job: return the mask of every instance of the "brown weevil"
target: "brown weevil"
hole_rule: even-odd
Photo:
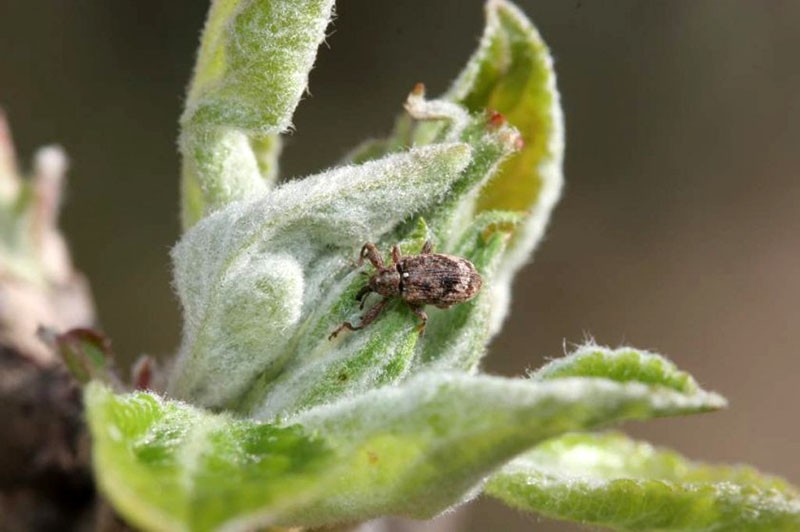
[[[363,309],[368,294],[375,292],[384,298],[362,315],[360,325],[356,326],[346,321],[330,334],[329,339],[336,337],[344,328],[353,331],[364,328],[377,318],[392,298],[398,297],[404,301],[421,321],[418,327],[419,334],[423,333],[428,317],[422,307],[429,304],[444,309],[456,304],[468,301],[476,295],[482,286],[482,279],[472,263],[464,258],[442,254],[432,253],[432,243],[427,241],[418,255],[401,256],[400,248],[395,244],[391,251],[392,264],[386,267],[375,243],[366,243],[362,248],[358,261],[358,267],[367,259],[377,270],[370,278],[367,284],[356,295],[356,300],[360,302],[360,308]]]

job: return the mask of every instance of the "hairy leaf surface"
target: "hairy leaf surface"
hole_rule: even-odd
[[[90,385],[86,393],[88,417],[94,437],[94,460],[104,492],[127,519],[148,530],[207,530],[227,526],[248,529],[274,523],[306,526],[363,520],[388,514],[429,517],[475,494],[483,478],[510,458],[543,440],[568,431],[590,428],[622,420],[691,413],[721,406],[721,398],[703,391],[688,394],[635,382],[620,383],[598,378],[565,378],[548,382],[437,372],[417,376],[400,385],[388,386],[263,424],[208,412],[146,393],[115,395],[98,383]]]
[[[751,468],[742,466],[716,466],[691,461],[674,452],[662,449],[614,433],[610,434],[569,434],[546,442],[511,462],[489,480],[485,491],[514,507],[560,519],[627,530],[680,530],[703,531],[729,530],[752,531],[792,531],[800,529],[800,493],[781,479],[761,474]]]
[[[313,361],[307,352],[298,353],[294,346],[314,315],[336,301],[329,298],[348,284],[341,282],[346,270],[353,276],[350,260],[362,243],[385,232],[424,207],[441,200],[469,162],[471,149],[465,144],[453,143],[422,147],[357,166],[342,167],[298,181],[288,183],[255,201],[234,203],[202,221],[184,236],[173,252],[176,288],[184,307],[184,340],[169,391],[176,397],[211,407],[232,406],[262,374],[270,381],[293,356],[304,356],[305,363]],[[324,331],[313,339],[327,348],[332,347]],[[323,312],[330,329],[335,317]]]
[[[332,12],[333,0],[217,0],[212,2],[184,112],[181,118],[182,133],[180,144],[183,157],[183,225],[188,228],[204,216],[230,202],[250,198],[268,190],[276,176],[280,142],[278,135],[290,127],[293,113],[308,82],[308,76]]]

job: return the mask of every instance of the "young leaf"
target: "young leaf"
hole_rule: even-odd
[[[522,144],[519,134],[501,114],[485,112],[481,106],[469,108],[472,81],[462,76],[461,93],[451,95],[451,100],[425,100],[423,86],[416,87],[405,105],[411,116],[419,121],[409,132],[407,140],[417,145],[446,146],[457,140],[471,146],[471,163],[432,201],[420,201],[418,213],[428,221],[437,252],[454,253],[474,262],[485,279],[483,293],[470,303],[448,312],[430,311],[429,338],[420,343],[413,333],[414,317],[398,301],[391,304],[377,323],[356,337],[327,342],[327,336],[340,322],[353,319],[353,295],[359,291],[357,279],[343,270],[346,233],[358,229],[362,236],[368,232],[387,248],[407,238],[416,220],[401,224],[399,217],[385,219],[385,212],[360,200],[352,202],[364,210],[372,208],[373,222],[366,223],[353,215],[359,208],[348,210],[349,223],[319,216],[310,224],[286,224],[290,229],[261,238],[244,253],[218,251],[232,241],[252,243],[251,228],[266,228],[284,212],[260,209],[241,224],[247,228],[240,235],[229,215],[215,219],[216,230],[207,225],[200,236],[187,237],[176,249],[176,284],[184,305],[186,323],[180,361],[170,390],[177,396],[216,408],[223,407],[267,417],[291,412],[397,380],[435,360],[437,368],[474,370],[506,308],[509,277],[506,251],[512,226],[507,224],[489,236],[482,216],[475,217],[487,187],[493,187],[497,171]],[[558,106],[552,76],[539,79],[542,72],[550,72],[546,48],[539,46],[538,36],[521,14],[503,2],[489,2],[489,26],[483,43],[495,40],[524,42],[519,49],[510,47],[507,55],[486,60],[509,62],[509,72],[497,72],[491,80],[502,93],[503,77],[519,72],[528,81],[519,100],[535,106],[515,111],[524,125],[527,112],[544,114],[543,97],[532,92],[552,91],[548,106]],[[251,148],[247,158],[234,155],[255,146],[253,139],[229,128],[201,128],[202,140],[189,163],[207,160],[207,169],[215,175],[225,174],[225,157],[235,157],[235,179],[265,168]],[[530,224],[529,216],[506,209],[486,215],[519,220],[523,233]],[[375,182],[405,193],[414,183],[398,179]],[[305,234],[311,225],[312,232],[332,234],[323,248]],[[250,180],[255,183],[243,197],[257,195],[265,188],[261,180]],[[209,42],[221,42],[223,31],[209,25]],[[216,90],[216,85],[201,80],[197,94]],[[222,160],[206,147],[210,144],[224,147]],[[268,152],[273,148],[268,133],[259,145]],[[205,51],[198,61],[202,65],[214,53]],[[232,186],[229,178],[216,183],[227,190]],[[394,151],[404,143],[390,142]],[[279,189],[274,200],[281,201]],[[480,65],[474,57],[471,65]]]
[[[166,401],[145,392],[118,396],[95,382],[87,387],[85,402],[94,441],[94,461],[102,490],[129,521],[148,530],[204,530],[227,527],[251,529],[270,524],[311,526],[357,521],[388,514],[430,517],[475,494],[482,479],[508,459],[541,441],[567,431],[583,429],[622,420],[696,412],[720,405],[719,397],[702,391],[687,394],[634,382],[618,383],[603,379],[567,378],[546,382],[440,372],[420,375],[398,386],[388,386],[351,398],[311,409],[275,424],[263,424],[205,412],[178,402]]]
[[[479,297],[479,307],[470,302],[444,313],[429,309],[429,325],[432,335],[420,339],[416,329],[417,319],[400,300],[391,302],[376,323],[353,337],[338,339],[332,344],[328,339],[329,332],[346,320],[357,323],[352,313],[357,307],[354,297],[367,280],[350,274],[339,287],[327,283],[329,295],[314,307],[313,314],[302,327],[303,333],[292,346],[295,354],[276,378],[274,372],[264,373],[235,408],[239,411],[262,417],[286,414],[346,395],[360,392],[401,379],[410,370],[415,373],[423,368],[416,361],[439,357],[439,369],[472,369],[484,353],[489,332],[486,324],[492,301],[491,278],[507,238],[502,232],[488,236],[501,226],[507,231],[513,226],[503,222],[517,217],[509,213],[497,213],[472,221],[474,197],[501,161],[516,149],[517,132],[503,122],[497,123],[483,115],[471,117],[462,110],[463,115],[449,118],[448,138],[458,139],[471,146],[471,162],[451,184],[447,195],[422,212],[428,224],[415,217],[381,238],[387,250],[394,244],[399,244],[404,254],[418,254],[427,239],[437,243],[436,252],[450,252],[472,261],[484,279],[485,287]],[[458,115],[458,105],[446,102],[429,102],[414,92],[406,105],[419,117]],[[371,306],[376,304],[373,298],[366,303]]]
[[[293,348],[305,332],[308,319],[326,308],[320,304],[333,294],[344,272],[354,270],[347,260],[366,241],[389,230],[413,214],[440,201],[470,161],[472,151],[466,144],[452,143],[418,148],[358,166],[342,167],[298,181],[289,182],[256,201],[234,203],[204,220],[184,236],[173,252],[176,287],[184,307],[184,340],[169,392],[174,396],[205,406],[220,407],[236,401],[261,374],[271,381],[291,356],[301,355]],[[327,331],[311,339],[330,348]],[[324,311],[329,325],[334,318]]]
[[[430,310],[431,317],[419,360],[420,367],[474,371],[486,351],[486,345],[491,335],[489,328],[491,314],[495,308],[495,292],[494,287],[496,271],[511,234],[521,221],[521,217],[515,213],[500,211],[487,211],[478,215],[456,245],[452,254],[469,258],[483,277],[484,285],[481,291],[473,300],[444,311]]]
[[[613,349],[590,343],[579,348],[567,356],[552,361],[531,374],[533,380],[549,380],[568,377],[597,377],[610,379],[619,382],[640,382],[655,386],[659,386],[690,394],[697,392],[701,389],[691,375],[678,369],[672,362],[660,355],[628,347]]]
[[[99,383],[91,383],[85,390],[87,417],[93,436],[94,466],[101,489],[127,521],[143,530],[156,531],[204,531],[216,529],[241,517],[258,512],[278,512],[287,505],[295,505],[313,491],[319,475],[334,464],[332,453],[321,439],[309,436],[299,427],[283,427],[236,420],[230,416],[210,414],[182,403],[165,401],[152,394],[140,392],[126,395],[115,395]]]
[[[232,201],[253,197],[267,189],[275,175],[280,144],[277,135],[290,127],[292,115],[307,84],[308,76],[331,14],[334,0],[215,0],[212,5],[203,35],[194,75],[181,121],[182,131],[180,146],[184,158],[183,177],[183,206],[184,226],[189,227],[206,214]]]
[[[491,471],[516,454],[553,435],[623,420],[696,412],[720,406],[720,397],[704,392],[685,394],[665,389],[655,389],[639,383],[617,383],[602,379],[563,379],[551,382],[540,382],[456,373],[436,372],[417,376],[397,386],[389,386],[329,405],[323,405],[289,418],[288,422],[298,424],[321,435],[336,451],[343,468],[321,496],[308,502],[287,517],[286,524],[311,526],[329,523],[358,521],[381,515],[405,515],[417,518],[428,518],[473,495],[481,480]]]
[[[446,95],[450,99],[463,105],[473,113],[489,109],[497,111],[519,130],[525,143],[524,150],[507,162],[500,175],[481,193],[481,207],[485,210],[502,210],[527,211],[542,201],[542,195],[554,196],[546,200],[542,208],[549,211],[561,185],[560,169],[563,149],[563,119],[549,50],[536,29],[518,8],[506,0],[488,0],[486,7],[486,27],[478,49]]]
[[[113,370],[113,353],[110,340],[104,335],[96,330],[85,328],[76,328],[60,334],[46,327],[40,327],[36,335],[45,343],[56,351],[73,377],[81,384],[86,384],[93,379],[114,387],[119,390],[123,389],[122,384]]]
[[[692,530],[791,531],[800,529],[800,492],[780,479],[760,474],[751,468],[708,465],[690,461],[675,452],[656,448],[646,443],[632,440],[621,434],[569,434],[548,441],[509,463],[486,484],[486,492],[514,507],[560,519],[627,530]]]
[[[517,232],[498,271],[496,283],[496,311],[492,317],[492,330],[497,331],[508,306],[511,277],[529,257],[542,235],[552,210],[559,196],[563,181],[562,166],[564,144],[563,119],[550,53],[537,30],[517,7],[505,0],[489,0],[486,5],[486,28],[479,47],[445,97],[463,105],[472,112],[490,109],[500,112],[519,131],[524,142],[524,148],[504,163],[499,172],[480,193],[478,209],[526,212],[526,220]]]
[[[405,146],[441,142],[466,129],[464,116],[488,113],[492,121],[507,122],[518,131],[520,151],[502,161],[499,170],[491,169],[491,177],[471,201],[464,201],[460,212],[501,211],[519,213],[523,220],[501,257],[492,289],[489,336],[497,332],[506,313],[510,296],[510,285],[513,275],[528,258],[543,234],[551,212],[559,197],[563,182],[562,167],[564,143],[563,118],[550,53],[537,30],[519,9],[506,0],[489,0],[486,4],[486,27],[480,45],[462,72],[442,99],[428,102],[427,108],[421,104],[422,90],[416,87],[406,105],[410,115],[399,117],[388,139],[365,143],[350,155],[350,160],[362,161],[401,149]],[[410,117],[422,121],[413,124]]]

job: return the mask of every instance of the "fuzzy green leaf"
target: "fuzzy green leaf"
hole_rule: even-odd
[[[523,13],[514,5],[504,0],[489,0],[486,7],[486,28],[479,47],[445,97],[463,105],[473,113],[489,109],[499,112],[519,130],[525,143],[523,150],[506,163],[500,175],[481,193],[481,209],[526,211],[542,202],[542,195],[556,196],[561,184],[560,170],[563,148],[563,121],[551,58],[547,47],[538,32]],[[549,198],[541,208],[549,211],[555,198]]]
[[[484,279],[484,288],[472,301],[441,311],[430,309],[431,318],[418,362],[421,368],[475,370],[486,351],[486,345],[491,335],[490,326],[492,313],[496,308],[496,272],[512,232],[522,222],[518,214],[501,211],[487,211],[478,215],[454,247],[453,254],[457,256],[469,257]]]
[[[655,389],[639,383],[617,383],[603,379],[570,378],[549,382],[539,382],[455,373],[437,372],[418,376],[399,386],[379,389],[350,400],[316,408],[292,418],[292,422],[324,434],[327,442],[338,450],[348,472],[318,500],[309,503],[289,519],[291,524],[316,525],[337,521],[344,522],[391,514],[428,518],[474,495],[482,479],[491,471],[516,454],[553,435],[623,420],[690,413],[718,407],[723,403],[718,396],[704,392],[688,395],[665,389]]]
[[[406,146],[441,142],[464,129],[465,116],[485,114],[492,123],[503,123],[506,119],[518,132],[520,149],[515,154],[500,161],[499,169],[491,168],[492,179],[486,181],[479,193],[463,199],[460,212],[493,211],[515,213],[523,219],[498,260],[492,288],[492,307],[488,314],[490,336],[497,332],[507,311],[512,276],[525,263],[543,235],[552,210],[559,197],[563,182],[564,122],[550,52],[537,30],[518,8],[506,0],[489,0],[486,4],[486,27],[478,48],[448,92],[425,110],[414,104],[415,93],[421,93],[420,86],[413,92],[406,107],[411,115],[399,117],[389,138],[365,143],[350,154],[349,160],[363,161],[402,149]]]
[[[499,172],[480,193],[477,209],[525,212],[525,221],[517,231],[498,270],[495,286],[496,309],[492,316],[492,331],[498,330],[507,309],[512,276],[527,260],[543,234],[553,208],[558,200],[563,182],[562,167],[564,144],[564,123],[551,55],[541,36],[522,11],[506,0],[488,0],[486,6],[486,26],[480,45],[445,97],[463,105],[473,113],[487,109],[498,111],[520,132],[524,145],[521,151],[504,162]]]
[[[183,212],[185,226],[190,227],[206,214],[230,202],[254,196],[268,189],[276,174],[280,142],[277,135],[290,128],[292,115],[308,82],[308,76],[331,14],[333,0],[217,0],[212,3],[181,122],[182,130],[180,146],[184,158],[183,177]]]
[[[329,359],[332,345],[326,338],[339,318],[328,311],[348,286],[352,286],[357,274],[348,260],[364,242],[389,231],[409,216],[441,200],[471,160],[471,149],[462,142],[423,147],[358,166],[342,167],[298,181],[288,183],[255,201],[235,203],[203,220],[184,236],[173,252],[176,287],[184,307],[185,324],[183,345],[170,388],[171,395],[209,407],[233,406],[259,377],[270,382],[294,356],[303,356],[303,365],[316,362],[314,350],[297,348],[298,342],[313,342],[317,352]],[[387,338],[375,338],[375,349],[392,345]],[[323,316],[322,324],[314,317]]]
[[[233,524],[237,518],[260,512],[277,512],[288,505],[296,504],[313,491],[319,474],[332,465],[332,453],[319,438],[310,437],[299,427],[281,427],[238,420],[226,415],[214,415],[178,402],[165,401],[152,394],[142,393],[115,395],[99,383],[92,383],[86,388],[85,399],[88,421],[93,437],[93,460],[100,488],[127,521],[146,531],[204,531],[218,529],[224,524]]]
[[[163,401],[145,392],[116,397],[99,384],[90,384],[86,394],[88,417],[94,440],[95,464],[103,490],[125,516],[146,529],[205,530],[236,522],[242,529],[273,523],[308,526],[362,520],[388,513],[428,518],[475,494],[483,477],[512,457],[539,442],[559,434],[624,420],[698,412],[722,405],[720,397],[706,392],[685,393],[635,382],[618,383],[606,379],[566,378],[545,382],[438,372],[420,375],[398,386],[388,386],[281,419],[265,419],[272,424],[261,424],[208,413],[178,402]]]
[[[640,382],[655,386],[665,387],[687,394],[695,393],[701,389],[696,381],[687,373],[679,370],[672,362],[660,355],[628,347],[613,349],[590,343],[579,348],[569,355],[552,361],[530,375],[535,380],[549,380],[570,377],[597,377],[610,379],[619,382]]]
[[[319,211],[321,203],[305,202],[307,180],[264,195],[263,179],[250,180],[248,192],[235,196],[261,198],[228,208],[198,231],[188,233],[174,252],[176,285],[184,307],[186,324],[180,358],[170,389],[176,396],[202,405],[265,417],[288,413],[402,379],[408,374],[433,368],[474,370],[506,310],[510,277],[507,250],[531,224],[529,214],[502,210],[481,212],[481,197],[522,142],[518,131],[498,115],[465,106],[474,81],[464,74],[450,100],[425,100],[423,86],[416,87],[405,104],[410,116],[417,121],[406,139],[431,150],[463,143],[471,147],[469,165],[445,173],[445,183],[435,194],[420,188],[402,172],[371,180],[376,196],[393,200],[382,205],[346,193],[346,181],[353,177],[341,170],[338,190],[331,189],[325,200],[343,215],[328,217]],[[485,280],[482,292],[471,302],[446,311],[430,310],[427,336],[421,340],[414,333],[416,319],[401,301],[393,301],[370,329],[329,342],[326,337],[340,322],[357,320],[354,296],[366,282],[345,264],[357,246],[369,239],[388,250],[392,244],[405,242],[412,252],[423,245],[411,236],[419,219],[408,215],[424,216],[437,252],[456,254],[473,262]],[[225,175],[229,155],[235,178],[265,171],[274,142],[260,129],[257,137],[246,135],[248,126],[193,129],[201,138],[187,164],[200,161],[212,175]],[[482,46],[493,39],[523,38],[527,44],[509,54],[533,81],[524,91],[551,91],[550,107],[559,104],[552,77],[542,80],[533,75],[550,64],[544,46],[528,46],[539,37],[520,13],[504,3],[490,2],[487,32]],[[306,219],[298,221],[280,209],[263,208],[268,205],[287,203],[286,190],[296,190],[296,202]],[[226,71],[208,58],[220,53],[203,49],[198,64],[228,84]],[[198,76],[188,109],[208,91],[211,103],[218,85]],[[225,30],[210,23],[206,31],[213,50],[224,50],[225,31],[238,31],[234,25]],[[385,159],[371,161],[363,166],[374,172],[402,156],[402,152]],[[213,21],[220,15],[236,20],[243,15],[232,9],[209,15]],[[480,67],[484,52],[478,52],[465,73]],[[517,70],[516,66],[491,78],[497,84]],[[522,101],[543,105],[541,96],[523,95]],[[189,192],[184,197],[202,203],[202,194]],[[248,31],[268,19],[257,15]],[[216,183],[227,190],[233,181],[226,178]],[[403,143],[393,143],[392,150],[402,149]]]
[[[507,126],[489,124],[484,116],[472,117],[465,114],[459,119],[452,119],[451,137],[471,145],[471,160],[458,179],[451,183],[449,193],[422,213],[429,224],[414,218],[381,238],[387,252],[392,244],[399,244],[404,254],[417,254],[428,239],[437,243],[434,251],[454,254],[471,260],[484,279],[485,288],[475,300],[446,311],[428,308],[429,319],[427,333],[421,339],[416,331],[417,317],[398,299],[391,303],[380,319],[366,329],[330,342],[327,335],[342,321],[358,322],[354,311],[360,312],[354,297],[367,281],[353,270],[339,285],[327,284],[329,295],[320,302],[301,329],[303,333],[292,346],[296,354],[277,377],[272,373],[265,374],[251,387],[247,396],[236,409],[262,418],[309,407],[341,396],[363,391],[404,378],[406,374],[425,370],[430,362],[440,369],[473,369],[484,353],[489,334],[487,318],[493,307],[492,277],[499,257],[504,249],[508,233],[519,218],[509,213],[486,213],[474,219],[470,199],[493,174],[493,169],[514,150],[517,133]],[[426,102],[420,98],[414,102],[414,112],[420,115],[439,111],[441,102]],[[447,104],[450,112],[458,113],[453,104]],[[367,305],[375,304],[375,298],[367,301]],[[406,188],[405,182],[396,186]]]
[[[727,530],[750,531],[794,531],[800,529],[800,493],[781,479],[760,474],[751,468],[740,466],[716,466],[690,461],[675,452],[656,448],[646,443],[632,440],[621,434],[570,434],[546,442],[511,462],[489,480],[485,491],[514,507],[560,519],[627,530],[675,530],[698,531]]]

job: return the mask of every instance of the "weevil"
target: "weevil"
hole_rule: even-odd
[[[364,328],[375,320],[393,298],[399,298],[405,302],[420,320],[418,327],[419,335],[424,332],[428,317],[423,309],[424,305],[433,305],[439,308],[445,309],[455,304],[469,301],[478,293],[482,285],[482,278],[472,263],[464,258],[449,255],[432,253],[432,241],[427,241],[418,255],[402,256],[399,246],[393,246],[391,253],[392,265],[386,266],[375,244],[367,243],[362,247],[357,264],[360,268],[367,259],[377,270],[369,279],[368,283],[355,295],[360,304],[359,308],[363,310],[368,294],[375,292],[384,298],[362,315],[360,325],[356,326],[346,320],[330,334],[329,340],[335,338],[344,328],[353,331]]]

